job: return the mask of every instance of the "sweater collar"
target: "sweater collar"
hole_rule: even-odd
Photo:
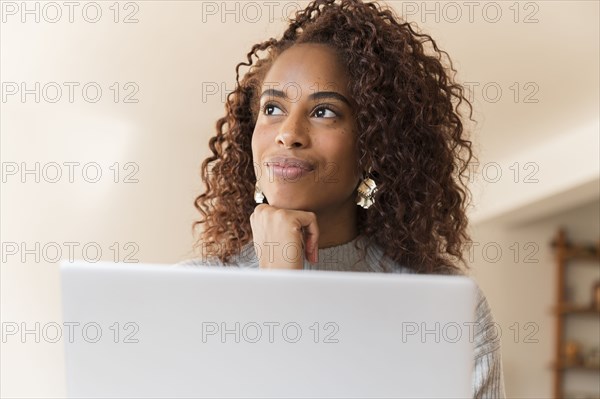
[[[309,270],[347,271],[362,272],[380,272],[393,270],[401,273],[401,269],[392,261],[383,255],[383,251],[380,246],[374,243],[367,247],[368,240],[365,236],[359,235],[351,241],[345,243],[325,248],[318,248],[318,262],[314,264],[305,259],[303,269]],[[252,241],[245,246],[236,262],[241,267],[245,267],[258,268],[259,262]]]

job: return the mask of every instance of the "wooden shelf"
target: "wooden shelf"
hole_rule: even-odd
[[[556,370],[581,370],[596,371],[596,372],[600,371],[600,365],[577,364],[566,364],[562,363],[564,364],[552,364],[551,367],[552,368]]]
[[[565,260],[583,260],[596,261],[600,260],[600,245],[596,244],[582,245],[576,245],[565,243],[560,247],[561,251],[561,254]],[[550,245],[556,250],[557,250],[559,246],[556,238]]]
[[[582,394],[574,393],[566,393],[563,399],[584,399],[582,398],[589,399],[600,399],[600,397],[595,396],[591,395]]]
[[[581,244],[570,242],[567,238],[564,228],[559,228],[556,235],[551,244],[555,254],[557,303],[552,310],[555,316],[555,342],[554,357],[555,361],[551,366],[554,378],[553,387],[553,398],[569,398],[575,392],[568,394],[564,392],[564,386],[565,372],[600,372],[600,365],[580,363],[565,363],[566,327],[570,315],[600,316],[600,309],[590,304],[569,303],[566,293],[566,283],[568,272],[576,261],[589,262],[596,265],[600,262],[600,240],[595,244]],[[594,397],[583,393],[572,397]],[[588,287],[583,287],[587,290],[592,287],[593,283]]]
[[[574,260],[584,261],[588,261],[592,262],[600,260],[600,256],[597,252],[593,253],[587,252],[581,250],[571,249],[572,250],[567,249],[564,253],[565,260],[571,261]]]
[[[553,313],[558,314],[566,315],[567,314],[581,314],[600,315],[600,309],[593,307],[589,305],[582,305],[576,304],[565,303],[558,305],[552,309]]]

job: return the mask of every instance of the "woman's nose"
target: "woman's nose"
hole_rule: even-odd
[[[303,123],[302,116],[295,115],[290,115],[280,127],[276,140],[279,145],[282,145],[286,148],[296,148],[308,146],[309,136],[307,130]]]

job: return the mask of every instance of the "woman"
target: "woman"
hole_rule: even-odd
[[[213,155],[202,163],[201,174],[207,188],[194,202],[202,218],[193,225],[202,228],[197,247],[202,257],[182,263],[189,266],[206,265],[247,267],[441,274],[463,274],[459,264],[468,268],[462,253],[469,240],[465,210],[468,202],[465,171],[472,156],[471,144],[463,131],[461,104],[472,111],[461,86],[453,81],[451,60],[446,69],[441,52],[430,36],[418,33],[386,7],[357,0],[315,0],[295,16],[280,40],[272,39],[253,46],[245,62],[236,66],[238,87],[227,97],[226,115],[217,122],[217,134],[208,142]],[[485,330],[493,321],[489,305],[480,290],[475,339],[475,366],[473,376],[473,397],[480,398],[505,397],[499,341]],[[240,82],[239,68],[243,65],[251,67]],[[264,58],[257,54],[266,51]]]

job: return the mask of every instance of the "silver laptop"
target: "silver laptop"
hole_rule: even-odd
[[[62,262],[61,269],[63,319],[70,336],[65,340],[67,393],[70,398],[355,398],[401,398],[472,397],[473,341],[469,329],[474,321],[476,287],[468,277],[303,270],[266,270],[217,267],[183,268],[169,265]]]

